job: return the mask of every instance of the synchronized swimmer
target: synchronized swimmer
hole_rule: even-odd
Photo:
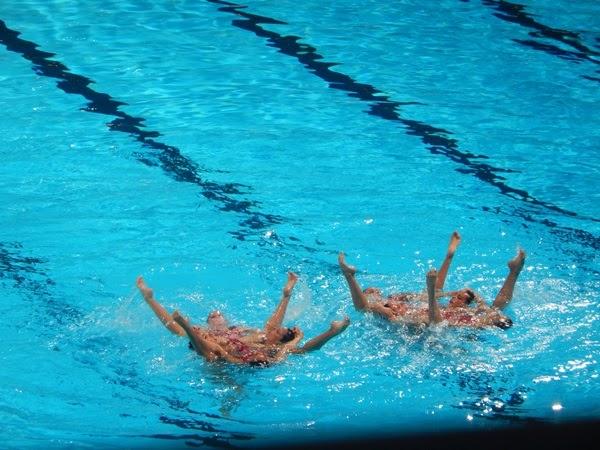
[[[379,288],[369,287],[363,290],[355,278],[356,268],[346,263],[344,253],[339,253],[338,258],[339,265],[349,287],[355,309],[374,313],[394,322],[412,325],[428,325],[445,321],[449,326],[481,328],[495,326],[505,329],[512,326],[512,320],[501,311],[507,306],[512,298],[516,282],[523,267],[526,255],[523,250],[519,249],[516,256],[508,262],[509,273],[491,306],[487,305],[477,293],[467,288],[455,291],[443,292],[446,276],[456,250],[461,241],[460,235],[455,231],[451,236],[446,256],[439,270],[432,269],[427,274],[426,279],[427,295],[411,292],[395,293],[384,298]],[[438,299],[444,297],[450,298],[446,307],[439,306]]]
[[[148,287],[141,276],[137,278],[136,284],[145,300],[159,319],[172,333],[183,337],[187,336],[193,349],[209,361],[223,360],[231,363],[264,366],[284,360],[289,354],[304,353],[321,348],[326,342],[346,329],[350,322],[348,317],[338,321],[333,321],[328,330],[311,339],[301,346],[298,345],[304,336],[302,330],[297,327],[286,328],[282,326],[293,288],[299,278],[295,273],[289,271],[287,281],[283,288],[279,304],[266,323],[263,329],[256,329],[238,325],[230,326],[219,310],[212,311],[208,316],[206,327],[193,325],[176,310],[171,314],[154,298],[153,290]]]
[[[480,295],[468,288],[445,292],[443,290],[448,271],[461,238],[456,230],[451,236],[445,258],[439,270],[431,269],[426,273],[426,293],[410,292],[393,293],[384,298],[379,288],[369,287],[363,290],[356,279],[357,269],[347,263],[343,252],[338,253],[338,264],[349,288],[352,301],[356,310],[374,313],[392,322],[420,326],[427,326],[443,322],[452,327],[471,327],[475,328],[496,327],[506,329],[512,326],[512,320],[502,312],[512,299],[516,283],[525,261],[526,253],[520,248],[516,256],[508,262],[509,273],[491,306],[487,305]],[[298,278],[295,273],[289,271],[279,304],[262,329],[252,328],[240,325],[230,325],[220,311],[216,310],[209,313],[206,327],[194,325],[176,310],[170,313],[154,298],[153,290],[148,287],[141,276],[137,277],[136,284],[144,299],[167,329],[176,335],[189,338],[190,347],[210,362],[223,361],[235,364],[265,366],[282,361],[290,354],[300,354],[321,348],[325,343],[345,330],[351,321],[347,318],[331,322],[329,329],[299,346],[305,334],[296,326],[288,328],[282,326],[291,295]],[[444,297],[450,298],[446,306],[440,306],[437,300]]]

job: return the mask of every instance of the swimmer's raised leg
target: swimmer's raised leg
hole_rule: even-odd
[[[441,322],[442,318],[439,306],[436,297],[435,293],[435,289],[437,281],[437,273],[435,269],[430,269],[427,273],[426,278],[426,282],[428,298],[428,311],[429,325]]]
[[[522,249],[518,249],[517,255],[508,262],[509,273],[495,299],[492,306],[499,309],[503,309],[510,301],[512,299],[515,286],[520,273],[524,265],[526,254]]]
[[[347,264],[345,260],[345,256],[343,252],[338,253],[338,262],[342,272],[348,284],[355,309],[360,310],[365,310],[369,309],[369,304],[368,299],[357,281],[355,277],[356,268]]]
[[[281,328],[289,302],[293,289],[299,277],[293,272],[288,272],[288,277],[282,291],[282,296],[277,307],[265,325],[265,333],[268,334]]]
[[[442,264],[437,273],[437,279],[435,287],[436,290],[442,290],[444,286],[448,271],[449,267],[451,263],[456,250],[461,241],[461,237],[457,231],[454,231],[451,236],[446,255],[444,260]]]
[[[147,286],[142,276],[139,276],[136,281],[136,285],[140,291],[144,299],[154,312],[159,319],[165,326],[168,329],[173,333],[180,336],[185,336],[186,334],[183,328],[174,321],[172,316],[168,312],[153,296],[153,290]]]

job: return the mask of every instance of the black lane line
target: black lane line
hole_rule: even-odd
[[[347,75],[329,69],[339,63],[322,62],[323,56],[318,53],[316,48],[306,44],[297,43],[302,38],[295,36],[284,36],[264,29],[258,24],[287,24],[277,20],[241,11],[245,6],[232,4],[221,0],[207,0],[208,2],[227,6],[218,9],[244,18],[244,20],[233,20],[233,25],[251,32],[269,41],[269,45],[278,49],[282,53],[295,58],[317,76],[327,82],[331,88],[346,91],[349,96],[370,103],[369,114],[388,120],[402,123],[408,130],[408,134],[418,136],[433,154],[441,154],[463,166],[456,170],[462,173],[472,174],[479,179],[498,188],[501,193],[516,199],[540,206],[555,212],[572,217],[587,218],[531,196],[527,191],[510,187],[504,182],[505,178],[498,174],[516,172],[515,170],[497,168],[477,160],[488,158],[484,155],[476,155],[470,152],[464,152],[459,149],[457,140],[448,137],[452,132],[413,120],[405,119],[399,115],[398,110],[402,103],[394,101],[373,86],[357,82]],[[600,222],[600,219],[588,218],[586,219]]]
[[[231,196],[245,193],[240,188],[250,188],[242,184],[232,183],[221,184],[204,180],[199,173],[205,171],[194,162],[183,155],[177,148],[155,140],[161,133],[142,129],[144,119],[127,114],[119,109],[124,103],[113,99],[110,95],[96,91],[89,87],[93,80],[70,72],[68,67],[58,61],[51,59],[55,54],[39,50],[39,45],[18,37],[21,33],[7,27],[4,21],[0,20],[0,41],[9,51],[19,54],[33,64],[33,69],[38,75],[58,79],[57,87],[68,94],[80,95],[88,101],[84,111],[115,117],[107,126],[110,130],[126,133],[135,138],[148,152],[134,154],[136,159],[146,165],[159,167],[174,180],[197,185],[200,189],[201,195],[210,201],[219,204],[218,209],[222,211],[230,211],[247,216],[240,224],[243,229],[232,234],[238,239],[243,239],[250,234],[248,230],[260,230],[283,222],[283,217],[252,210],[261,204],[257,201],[239,200]]]
[[[431,153],[443,155],[458,164],[457,172],[473,175],[481,181],[497,188],[502,194],[530,205],[534,205],[565,216],[596,222],[600,222],[600,219],[581,215],[536,198],[532,196],[525,190],[514,188],[506,184],[505,179],[500,173],[515,172],[517,171],[493,167],[480,160],[488,157],[460,150],[456,139],[450,138],[451,132],[422,122],[402,118],[398,111],[402,103],[393,100],[371,85],[360,83],[345,74],[330,69],[339,63],[325,62],[315,47],[298,42],[301,38],[293,35],[283,36],[275,32],[264,29],[260,24],[273,24],[286,25],[286,23],[272,18],[256,15],[242,10],[248,7],[221,0],[206,0],[211,3],[220,5],[219,10],[243,18],[233,20],[232,25],[251,32],[268,41],[268,45],[277,49],[282,53],[296,59],[312,73],[327,82],[330,88],[345,91],[349,96],[368,103],[370,107],[367,113],[384,119],[401,123],[407,130],[407,134],[419,137]],[[574,230],[573,237],[579,240],[584,235],[584,245],[590,245],[594,248],[600,248],[600,239],[585,231],[568,228],[564,230]],[[544,219],[536,219],[529,213],[524,213],[520,216],[525,220],[549,226],[555,231],[561,227]]]
[[[533,30],[529,32],[529,36],[536,38],[544,38],[558,42],[571,48],[573,50],[567,50],[554,45],[533,40],[527,40],[513,39],[513,41],[527,47],[553,55],[570,61],[579,62],[586,61],[600,66],[600,60],[596,59],[600,56],[600,52],[594,50],[583,44],[579,33],[552,27],[543,24],[539,22],[530,14],[525,11],[527,6],[503,0],[482,0],[483,4],[498,11],[492,15],[502,20]],[[594,81],[599,81],[599,79],[594,77],[583,75],[584,78]]]

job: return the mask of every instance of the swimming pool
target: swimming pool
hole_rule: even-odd
[[[1,397],[2,439],[7,448],[81,446],[123,447],[173,445],[239,446],[416,431],[494,429],[515,424],[552,423],[600,417],[598,294],[600,123],[597,113],[600,11],[597,2],[511,2],[487,0],[424,2],[281,2],[104,1],[93,7],[76,1],[34,1],[0,4],[0,76],[5,108],[0,118],[1,143],[0,288],[3,296]],[[518,246],[525,248],[529,257],[508,312],[516,323],[512,329],[475,332],[440,329],[418,335],[355,312],[335,258],[340,249],[359,267],[361,283],[381,286],[386,292],[423,288],[425,270],[441,262],[450,232],[456,228],[464,238],[447,283],[454,286],[468,284],[492,299]],[[320,350],[265,369],[218,368],[203,362],[161,327],[134,289],[135,276],[143,274],[160,299],[200,321],[218,307],[234,321],[260,326],[275,306],[288,269],[301,275],[286,322],[299,324],[310,338],[347,313],[352,326]]]

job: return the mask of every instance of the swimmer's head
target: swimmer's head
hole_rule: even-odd
[[[499,316],[492,321],[493,325],[498,327],[502,329],[507,329],[511,327],[512,327],[513,323],[511,319],[505,316]]]
[[[278,343],[283,344],[298,340],[302,337],[302,333],[298,327],[287,328],[283,327],[275,330],[269,333],[268,337],[268,341],[272,343]]]
[[[224,317],[220,311],[217,310],[210,312],[207,318],[207,323],[209,328],[215,330],[227,328],[228,324],[227,320]]]
[[[448,304],[451,307],[464,307],[470,305],[474,301],[475,297],[475,293],[470,289],[463,289],[459,291],[451,298]]]
[[[491,308],[493,309],[487,314],[487,323],[502,329],[507,329],[513,326],[513,321],[508,317],[500,311],[495,308]]]
[[[297,334],[297,329],[295,328],[285,328],[279,340],[282,344],[283,343],[289,342],[296,338]]]

